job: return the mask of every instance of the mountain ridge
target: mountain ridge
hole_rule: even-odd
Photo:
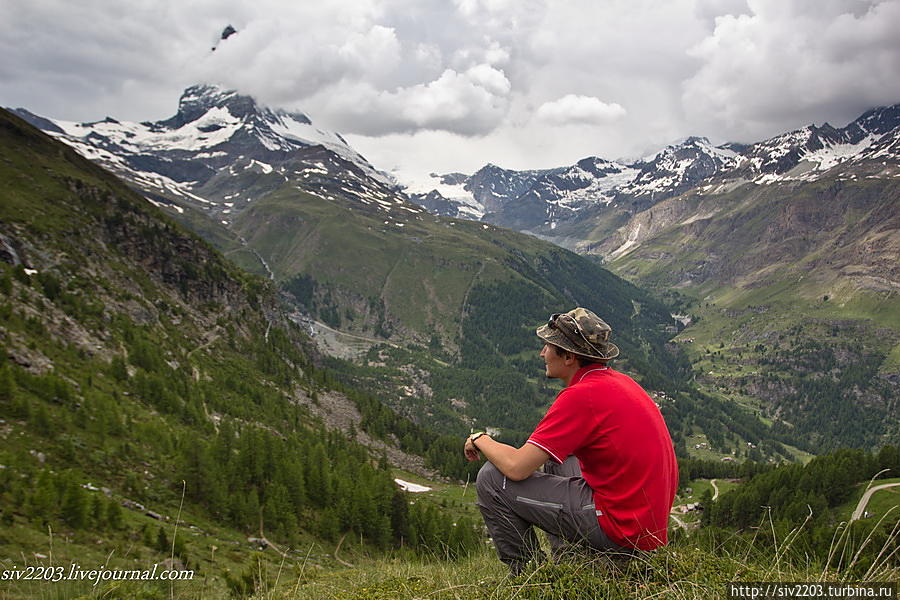
[[[592,256],[621,276],[668,299],[686,319],[686,326],[674,340],[690,355],[701,388],[711,393],[723,393],[773,419],[775,430],[808,437],[828,450],[838,443],[858,445],[867,433],[877,431],[881,443],[897,443],[896,405],[900,378],[900,268],[900,104],[869,110],[844,127],[808,126],[750,145],[714,147],[702,138],[692,138],[634,163],[630,181],[577,205],[563,202],[569,192],[546,176],[498,211],[480,218],[504,224]],[[605,174],[573,187],[586,191],[609,176]],[[445,212],[452,212],[452,203],[443,204]]]
[[[439,190],[428,190],[428,181],[421,181],[406,189],[414,201],[424,202],[446,216],[474,218],[524,231],[558,241],[573,248],[564,231],[576,227],[572,222],[608,207],[629,211],[643,210],[656,203],[689,190],[712,178],[761,184],[790,180],[813,181],[833,167],[848,161],[871,159],[884,146],[896,146],[897,129],[900,124],[900,104],[870,109],[840,129],[827,124],[806,126],[756,143],[712,145],[707,138],[692,136],[637,161],[612,161],[590,156],[569,167],[522,172],[494,167],[503,173],[501,185],[522,191],[516,196],[500,195],[486,199],[476,191],[494,184],[484,167],[466,180],[457,178],[457,187],[448,198]],[[591,162],[610,164],[620,181],[609,181],[608,173],[585,173],[579,166]],[[562,173],[566,182],[551,178]],[[441,176],[432,174],[432,180]]]
[[[101,565],[118,570],[156,562],[203,574],[205,592],[220,596],[248,590],[239,573],[288,561],[312,565],[338,564],[329,554],[340,537],[353,531],[346,549],[435,548],[442,539],[454,553],[480,543],[473,522],[410,503],[394,481],[387,456],[398,457],[397,431],[418,442],[426,433],[358,390],[338,389],[302,331],[289,320],[274,285],[243,272],[109,172],[7,112],[0,110],[0,173],[5,185],[0,211],[0,343],[5,358],[0,365],[0,506],[3,564],[41,564],[49,546],[54,561]],[[440,447],[428,459],[464,463],[460,454],[441,454],[448,440],[430,433],[426,439]],[[33,597],[34,581],[4,582],[9,597]],[[62,584],[64,593],[91,593],[90,582]],[[391,423],[390,435],[366,424],[375,414]],[[146,595],[119,580],[112,595]],[[277,558],[260,552],[271,545],[279,549]]]
[[[274,172],[269,163],[283,160],[297,151],[320,146],[354,165],[369,177],[386,186],[394,185],[390,178],[376,169],[338,134],[315,127],[306,114],[261,106],[251,97],[213,85],[202,84],[188,87],[181,96],[176,114],[162,121],[138,123],[119,121],[110,117],[97,121],[81,123],[48,119],[19,108],[11,110],[25,120],[72,145],[83,154],[105,166],[142,190],[178,200],[191,202],[226,215],[230,206],[207,185],[222,170],[255,169],[265,174]]]

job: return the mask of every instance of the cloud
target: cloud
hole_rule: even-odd
[[[219,46],[216,52],[205,54],[193,69],[193,77],[200,81],[222,84],[256,96],[271,104],[296,103],[344,80],[364,81],[376,86],[389,85],[394,71],[403,63],[403,52],[401,44],[392,28],[358,17],[352,25],[313,18],[321,15],[296,14],[287,19],[282,12],[255,18]],[[311,19],[320,21],[320,26],[309,29],[296,26]]]
[[[438,2],[398,3],[375,3],[385,10],[347,20],[304,7],[302,15],[283,10],[255,16],[213,54],[206,57],[196,69],[197,79],[238,89],[270,104],[296,107],[343,133],[382,135],[427,130],[441,130],[466,136],[482,135],[496,128],[505,118],[512,86],[502,67],[510,58],[509,50],[490,35],[464,27],[472,11],[482,10],[479,4],[457,13]],[[421,29],[421,22],[439,19],[444,30],[436,37]],[[315,23],[315,27],[297,27],[301,23]],[[445,38],[445,31],[458,35]]]
[[[715,141],[755,141],[811,122],[844,124],[868,108],[900,101],[900,40],[894,31],[900,19],[900,0],[819,0],[801,3],[778,0],[673,0],[666,2],[511,0],[255,0],[222,0],[118,2],[107,0],[4,0],[0,12],[0,104],[24,107],[46,116],[82,121],[110,116],[137,121],[171,117],[182,89],[197,82],[220,83],[257,97],[262,103],[307,112],[318,126],[363,138],[371,161],[379,165],[378,140],[391,138],[390,161],[395,162],[406,138],[417,161],[441,159],[431,170],[454,170],[453,161],[492,162],[523,168],[569,164],[589,154],[611,158],[646,154],[687,135],[704,135]],[[230,23],[239,33],[218,43],[218,35]],[[454,151],[427,150],[427,144],[445,145]],[[558,129],[568,123],[590,126]]]
[[[380,90],[371,85],[362,83],[347,83],[334,89],[327,107],[322,107],[330,119],[341,122],[347,132],[371,136],[422,130],[441,130],[465,136],[483,135],[495,129],[502,121],[508,108],[510,84],[503,72],[487,64],[472,66],[463,72],[447,69],[432,81],[392,90]],[[320,104],[323,99],[313,98],[315,104]],[[379,115],[376,120],[371,115]]]
[[[697,16],[714,24],[716,18],[726,15],[733,15],[750,14],[750,9],[748,5],[748,0],[697,0],[694,11]]]
[[[719,16],[716,20],[714,30],[688,52],[703,62],[696,74],[683,83],[682,103],[692,122],[722,130],[727,136],[753,140],[814,121],[832,120],[841,125],[867,108],[897,102],[900,96],[900,38],[896,34],[896,24],[900,22],[900,1],[829,0],[811,3],[793,3],[774,0],[750,0],[748,14]]]
[[[421,129],[433,129],[444,130],[466,135],[475,135],[488,132],[498,125],[506,111],[510,84],[503,72],[488,65],[484,64],[474,66],[463,73],[447,70],[434,81],[383,95],[399,112],[410,130]]]
[[[556,100],[542,104],[536,111],[536,117],[540,120],[553,125],[567,125],[571,124],[602,125],[626,116],[626,110],[617,103],[606,103],[595,97],[570,94]]]

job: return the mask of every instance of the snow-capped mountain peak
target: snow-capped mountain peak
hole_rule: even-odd
[[[164,154],[167,160],[182,163],[187,158],[200,158],[210,169],[176,165],[162,174],[178,182],[205,182],[215,170],[241,155],[267,161],[283,159],[290,153],[305,147],[321,145],[358,166],[370,176],[387,185],[394,185],[390,177],[376,170],[338,134],[315,126],[306,114],[261,106],[250,96],[216,86],[203,84],[188,87],[180,98],[177,113],[171,118],[155,122],[130,123],[109,118],[97,122],[81,123],[45,119],[35,123],[35,116],[20,109],[18,114],[51,133],[59,133],[67,141],[95,159],[106,160],[113,169],[122,169],[132,162],[128,157]],[[118,160],[106,155],[103,150],[111,152]],[[48,122],[56,127],[47,128]]]
[[[744,160],[739,168],[740,174],[755,182],[763,184],[792,179],[811,180],[832,168],[848,161],[865,157],[870,147],[883,145],[885,137],[895,136],[900,126],[900,104],[870,110],[843,128],[837,129],[827,123],[820,126],[812,125],[788,132],[749,146],[743,154]]]
[[[396,184],[391,177],[377,170],[338,134],[316,126],[305,113],[265,107],[250,96],[212,85],[196,85],[186,89],[180,98],[176,114],[170,118],[154,122],[126,122],[107,117],[100,121],[83,123],[46,119],[19,108],[15,113],[74,147],[85,156],[109,168],[142,189],[152,201],[183,201],[228,218],[242,209],[260,193],[266,193],[291,180],[314,193],[341,195],[386,210],[395,203],[405,204],[395,191]],[[406,202],[406,207],[416,211],[422,210]],[[341,186],[334,182],[342,177]]]
[[[718,172],[735,166],[738,162],[739,155],[731,149],[714,146],[706,137],[688,137],[681,142],[667,146],[652,156],[631,165],[640,171],[633,181],[622,188],[622,192],[636,196],[649,196],[655,199],[661,196],[670,196],[683,192]]]

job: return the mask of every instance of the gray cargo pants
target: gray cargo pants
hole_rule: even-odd
[[[621,547],[610,540],[599,525],[594,503],[592,490],[582,477],[577,459],[571,455],[562,465],[548,460],[542,473],[537,471],[523,481],[510,481],[491,462],[486,462],[476,477],[477,502],[501,561],[508,565],[513,574],[518,574],[530,560],[541,557],[534,526],[546,531],[555,558],[574,546],[582,546],[601,551],[630,555],[635,550]]]

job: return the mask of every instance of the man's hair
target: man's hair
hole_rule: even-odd
[[[557,356],[562,356],[565,354],[570,354],[578,360],[580,367],[584,367],[593,364],[606,365],[607,361],[606,360],[596,359],[574,353],[554,344],[548,344],[553,348]]]

